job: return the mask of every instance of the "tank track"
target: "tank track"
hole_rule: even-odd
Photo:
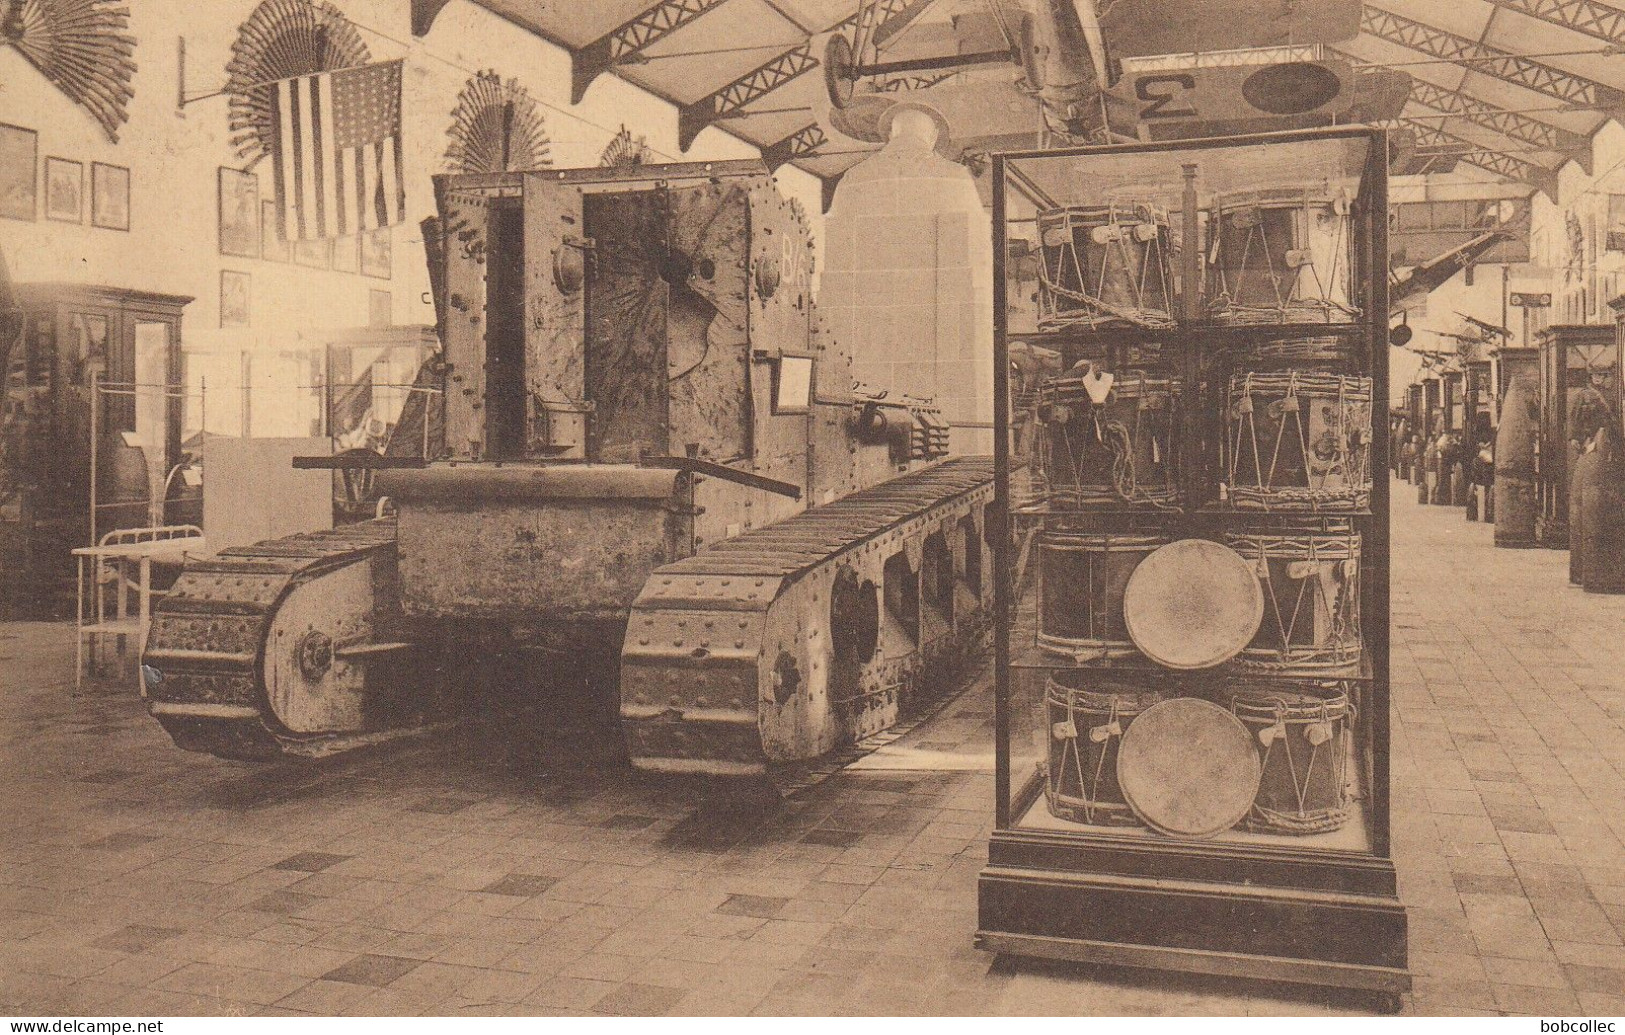
[[[391,519],[377,519],[328,531],[300,534],[226,550],[214,558],[187,564],[173,588],[155,607],[150,635],[142,659],[143,688],[148,707],[180,747],[233,759],[260,760],[288,754],[323,756],[409,731],[389,724],[364,697],[369,651],[390,652],[406,644],[377,644],[373,634],[399,611],[395,522]],[[297,668],[306,685],[288,694],[327,694],[329,719],[346,712],[349,718],[322,729],[294,729],[280,712],[268,683],[290,678],[279,674]],[[267,648],[280,614],[301,589],[312,595],[313,608],[299,637],[277,628],[277,646]],[[321,616],[322,595],[347,582],[349,591],[330,616]],[[358,615],[352,605],[360,598],[371,605]]]
[[[922,675],[935,665],[933,683],[947,680],[984,640],[991,612],[992,566],[986,559],[983,507],[993,499],[992,460],[984,457],[960,457],[900,477],[732,539],[654,571],[632,608],[621,662],[621,716],[632,763],[645,770],[716,775],[759,775],[849,746],[893,726],[921,692]],[[841,676],[831,643],[841,635],[830,612],[836,573],[844,566],[878,598],[882,566],[901,552],[921,572],[921,543],[937,534],[958,534],[953,548],[955,601],[928,620],[921,612],[913,644],[882,634],[879,646]],[[967,569],[972,548],[978,574],[972,579]],[[967,518],[977,540],[968,543]],[[879,603],[884,627],[888,605]]]

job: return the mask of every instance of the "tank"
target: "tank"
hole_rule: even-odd
[[[1512,379],[1502,404],[1500,425],[1497,430],[1495,457],[1495,545],[1504,548],[1530,548],[1535,546],[1534,526],[1538,508],[1536,498],[1535,444],[1539,429],[1538,393],[1533,377],[1521,372]]]
[[[1625,454],[1615,433],[1605,426],[1597,435],[1596,446],[1590,455],[1592,459],[1589,481],[1585,487],[1581,513],[1581,533],[1583,537],[1583,587],[1588,593],[1625,594]]]
[[[781,198],[760,162],[733,162],[437,178],[438,222],[425,229],[440,326],[443,448],[433,459],[366,457],[397,516],[248,547],[190,566],[158,609],[145,659],[149,708],[182,747],[242,758],[327,754],[446,722],[489,700],[618,726],[629,762],[642,769],[732,777],[814,758],[887,728],[967,673],[985,637],[992,598],[985,509],[992,497],[990,458],[949,455],[948,425],[933,402],[882,385],[854,386],[850,348],[826,328],[811,296],[812,244],[801,209]]]

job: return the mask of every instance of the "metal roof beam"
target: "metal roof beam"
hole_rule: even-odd
[[[810,124],[780,141],[761,148],[761,157],[771,171],[789,162],[816,156],[819,149],[828,142],[827,136],[817,124]]]
[[[1611,116],[1625,118],[1625,92],[1595,81],[1367,4],[1363,8],[1361,30],[1378,38],[1442,60],[1460,62],[1467,70],[1484,74],[1567,103],[1595,109]]]
[[[1487,0],[1496,6],[1553,24],[1611,44],[1625,44],[1625,11],[1594,0]]]
[[[680,149],[686,153],[700,131],[717,121],[735,115],[750,104],[819,65],[809,43],[787,51],[698,101],[680,107],[678,114],[678,136]]]
[[[803,74],[821,66],[813,51],[810,37],[807,43],[781,52],[759,67],[679,110],[679,146],[685,153],[700,131],[720,120],[736,114],[742,109]],[[860,28],[860,16],[864,18],[863,28],[877,36],[907,25],[922,9],[916,0],[881,0],[875,4],[851,15],[827,29],[824,33],[845,32]]]
[[[643,50],[669,36],[728,0],[661,0],[647,10],[596,41],[571,51],[572,75],[572,103],[580,103],[587,89],[599,74],[636,57]]]
[[[1477,126],[1531,146],[1564,154],[1578,161],[1589,176],[1592,166],[1592,145],[1589,137],[1560,128],[1519,113],[1506,110],[1463,93],[1445,89],[1413,77],[1410,98],[1415,102],[1443,113],[1457,116]]]
[[[1472,141],[1423,122],[1403,117],[1393,122],[1414,132],[1419,145],[1445,145],[1464,146],[1469,149],[1461,154],[1459,160],[1504,177],[1530,185],[1555,201],[1557,188],[1557,172],[1504,152],[1486,148]]]

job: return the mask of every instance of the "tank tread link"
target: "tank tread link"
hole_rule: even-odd
[[[253,761],[285,754],[324,755],[408,732],[397,715],[350,715],[363,696],[348,691],[359,682],[387,678],[387,669],[408,653],[407,646],[377,638],[398,614],[396,526],[392,519],[378,519],[327,531],[300,534],[225,550],[213,559],[189,562],[172,590],[156,606],[142,663],[143,687],[149,709],[182,748]]]
[[[740,536],[655,570],[632,607],[621,662],[621,716],[631,761],[642,770],[746,776],[768,772],[774,764],[819,756],[894,725],[923,681],[938,686],[951,680],[951,663],[975,651],[989,626],[991,583],[980,576],[986,532],[982,511],[993,496],[991,457],[960,457],[899,477]],[[887,560],[903,555],[910,561],[902,581],[925,586],[912,607],[885,590]],[[923,544],[935,537],[948,548],[953,578],[931,578]],[[867,592],[870,605],[844,609],[839,600],[861,600]]]

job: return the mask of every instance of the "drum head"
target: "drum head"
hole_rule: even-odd
[[[1150,828],[1171,837],[1208,838],[1234,827],[1246,817],[1257,796],[1262,776],[1261,762],[1250,733],[1240,720],[1220,706],[1195,698],[1178,698],[1156,704],[1139,715],[1123,734],[1117,760],[1118,781],[1124,799],[1136,816]]]
[[[1232,549],[1213,541],[1191,539],[1174,542],[1155,550],[1136,567],[1124,592],[1123,615],[1130,638],[1145,656],[1166,667],[1185,670],[1211,667],[1232,659],[1254,640],[1264,617],[1264,599],[1259,580],[1252,566]]]

